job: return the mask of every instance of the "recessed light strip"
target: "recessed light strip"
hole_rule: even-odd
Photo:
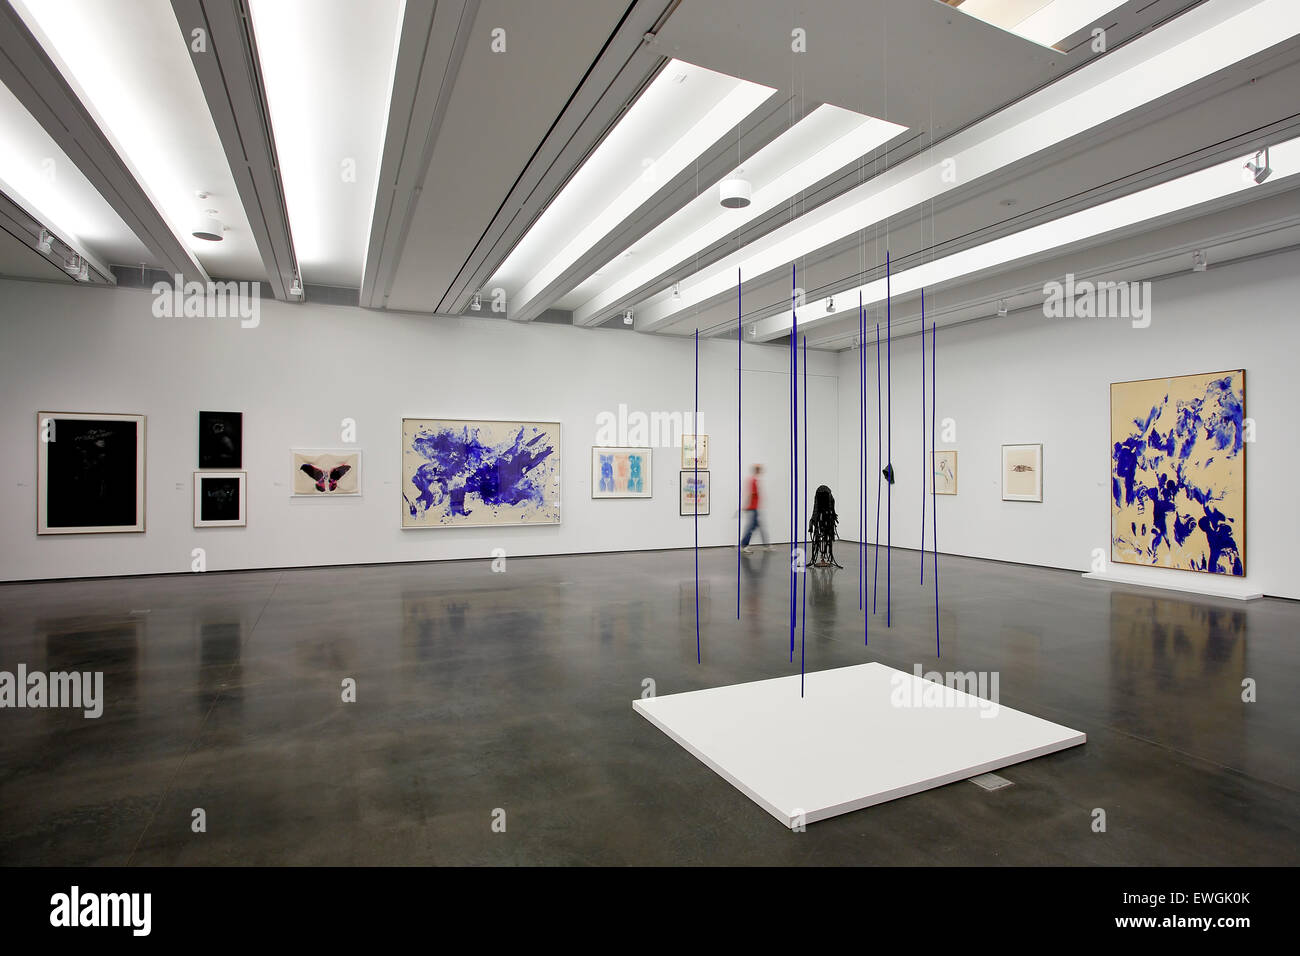
[[[1245,164],[1253,155],[1228,161],[1149,188],[892,275],[889,288],[894,297],[936,286],[1203,204],[1259,187],[1246,174]],[[1300,174],[1300,137],[1271,147],[1269,184]],[[888,291],[884,278],[835,293],[843,301],[853,300],[855,311],[859,292],[866,306],[884,302]],[[792,312],[785,312],[756,323],[759,339],[776,337],[792,328]],[[800,328],[815,326],[849,313],[846,309],[821,314],[816,310],[801,311]]]
[[[638,328],[645,331],[670,323],[677,312],[695,308],[730,289],[737,267],[747,276],[759,276],[904,211],[1096,127],[1300,33],[1300,4],[1289,0],[1263,0],[1242,11],[1240,0],[1211,0],[1167,25],[1088,65],[953,138],[945,146],[946,156],[922,153],[681,282],[681,298],[658,297],[638,308]],[[1268,30],[1258,29],[1261,22],[1270,24]]]
[[[612,282],[574,311],[574,324],[588,325],[600,320],[602,312],[674,268],[742,226],[756,219],[815,183],[904,132],[907,127],[870,117],[864,117],[855,128],[827,144],[810,143],[812,154],[753,192],[750,205],[741,210],[719,210],[709,221],[627,275]],[[779,152],[788,148],[788,141],[805,137],[807,127],[820,112],[837,108],[823,105],[757,153],[749,162],[760,164],[766,151]],[[694,217],[695,210],[687,206],[647,235],[644,240],[652,246],[659,238],[680,231],[682,220]],[[717,205],[711,192],[694,201],[713,207]]]

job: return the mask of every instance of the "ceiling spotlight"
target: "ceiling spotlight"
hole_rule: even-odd
[[[481,293],[476,291],[473,295],[470,304],[470,309],[473,311],[481,311],[481,306],[482,302],[481,297]]]
[[[757,334],[757,330],[755,325],[750,325],[750,337],[756,338]]]
[[[634,319],[634,311],[631,309],[626,309],[623,314],[623,321],[624,325],[629,326],[633,325]]]
[[[722,180],[719,186],[719,200],[721,205],[726,208],[733,209],[744,208],[751,204],[752,186],[748,180],[740,177],[739,173],[743,171],[738,169],[737,173],[726,179]]]
[[[672,298],[675,300],[681,300],[680,283],[674,283],[672,290]]]
[[[87,261],[83,258],[81,258],[78,270],[75,277],[78,281],[85,282],[89,282],[90,280],[89,270]]]
[[[1193,268],[1193,272],[1205,272],[1208,267],[1208,260],[1206,254],[1201,250],[1194,250],[1192,254]]]
[[[997,306],[997,315],[1004,318],[1008,313],[1008,309],[1005,300],[999,300]]]
[[[194,237],[208,241],[222,241],[223,226],[220,221],[216,218],[217,210],[209,209],[204,211],[204,216],[192,233]]]
[[[1255,184],[1262,184],[1270,175],[1272,171],[1269,161],[1269,151],[1267,147],[1256,153],[1253,160],[1249,160],[1244,164],[1243,171],[1252,179]]]
[[[303,294],[303,288],[299,279],[296,275],[287,293],[292,297],[301,297]]]
[[[825,308],[827,313],[834,313],[834,304],[833,297],[828,296],[826,300]]]
[[[47,230],[42,228],[36,247],[42,253],[48,255],[52,255],[53,243],[53,235]]]
[[[64,260],[63,268],[65,272],[75,277],[79,274],[81,266],[81,260],[78,254],[74,253]]]

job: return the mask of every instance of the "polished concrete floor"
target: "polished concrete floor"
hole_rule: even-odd
[[[788,563],[779,552],[745,557],[740,622],[736,622],[735,550],[701,551],[702,664],[696,664],[694,564],[691,551],[510,559],[503,574],[484,561],[0,585],[0,670],[102,670],[106,709],[97,721],[66,710],[0,710],[0,863],[12,865],[173,864],[916,864],[1295,864],[1300,862],[1300,604],[1273,599],[1244,604],[1083,581],[1078,574],[960,558],[941,558],[941,661],[935,661],[933,591],[919,584],[916,552],[894,551],[890,628],[884,626],[884,556],[879,604],[864,648],[853,545],[839,546],[845,570],[809,573],[806,637],[809,670],[877,660],[896,667],[999,672],[1001,703],[1087,732],[1087,745],[1001,771],[1015,786],[991,792],[961,782],[790,832],[632,711],[647,678],[661,694],[788,674]],[[1258,702],[1241,701],[1245,678],[1257,681]],[[345,678],[356,680],[356,702],[340,700]],[[199,808],[206,814],[206,833],[191,829]],[[1097,808],[1105,811],[1105,832],[1093,832]]]

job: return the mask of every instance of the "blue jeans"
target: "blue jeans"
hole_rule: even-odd
[[[759,511],[755,509],[748,512],[750,516],[749,523],[741,542],[741,547],[748,547],[753,533],[757,530],[761,536],[765,544],[768,542],[765,532],[760,526],[759,515]]]

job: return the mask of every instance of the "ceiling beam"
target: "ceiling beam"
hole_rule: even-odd
[[[519,308],[512,302],[508,317],[518,320],[529,320],[542,313],[605,264],[643,238],[790,128],[790,94],[778,92],[769,97],[758,109],[728,130],[720,132],[714,143],[693,163],[664,185],[564,271],[544,290]],[[658,278],[597,312],[575,311],[575,324],[590,327],[601,324],[660,282]],[[805,116],[821,104],[807,105]]]
[[[0,230],[7,232],[37,255],[61,270],[70,281],[75,281],[73,276],[67,270],[68,256],[75,256],[87,265],[87,282],[91,284],[116,285],[116,280],[110,268],[74,241],[74,237],[59,235],[33,211],[28,209],[21,200],[0,190]],[[51,249],[47,252],[39,247],[42,231],[49,235]]]
[[[523,170],[439,304],[439,311],[453,314],[462,313],[475,292],[480,290],[567,182],[620,119],[668,58],[659,48],[655,35],[681,0],[633,0],[608,42]],[[529,308],[527,318],[533,318],[545,311],[560,296],[551,296],[538,308]],[[508,308],[509,318],[519,318],[513,310]]]
[[[376,193],[360,292],[360,305],[371,308],[384,308],[403,251],[448,104],[479,7],[478,0],[407,0],[398,41],[388,119],[378,171]]]
[[[289,293],[299,273],[257,49],[246,0],[171,0],[176,19],[196,72],[221,142],[275,299],[294,302],[302,300]],[[191,39],[200,28],[206,32],[206,43],[197,52]]]
[[[156,259],[156,264],[186,281],[207,282],[209,277],[199,262],[178,237],[45,50],[10,3],[0,1],[0,81],[6,85]]]

